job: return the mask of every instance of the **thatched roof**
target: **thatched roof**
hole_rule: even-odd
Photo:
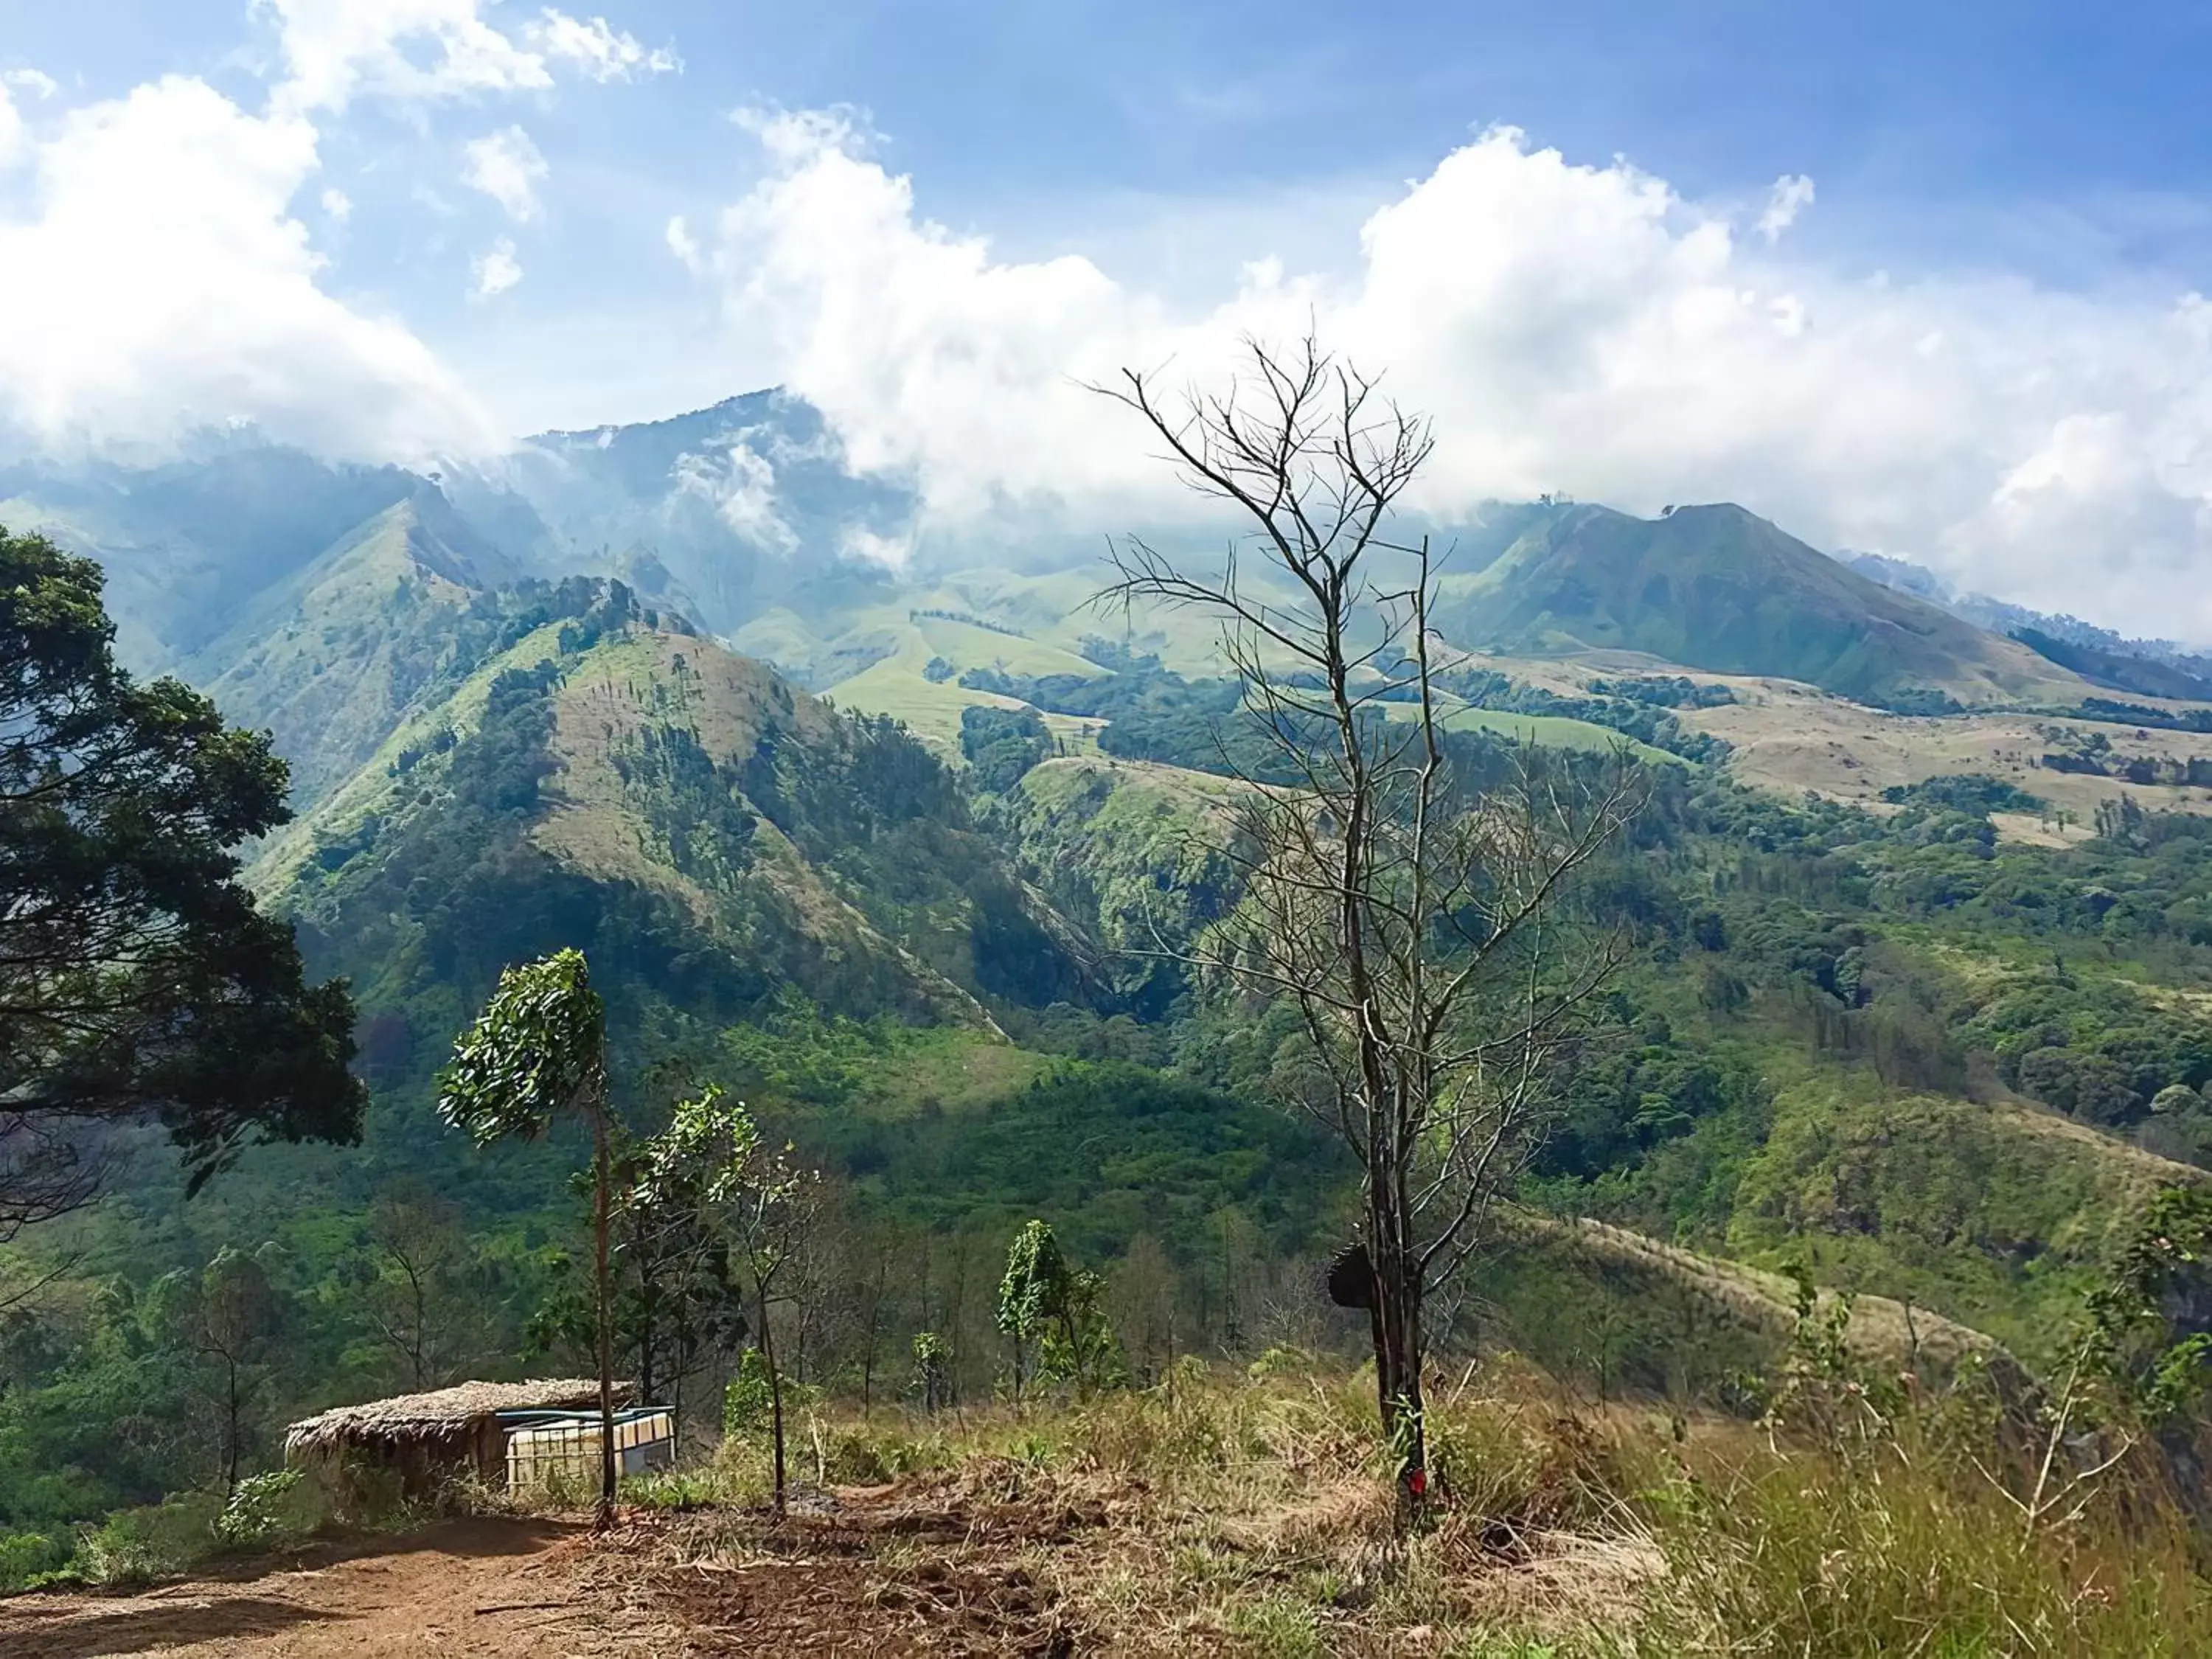
[[[389,1443],[441,1438],[465,1431],[495,1413],[521,1410],[579,1410],[598,1406],[599,1386],[594,1379],[570,1378],[504,1382],[470,1382],[433,1391],[336,1407],[290,1425],[285,1441],[286,1454],[329,1450],[348,1444]],[[626,1404],[635,1391],[629,1383],[615,1384],[616,1404]]]

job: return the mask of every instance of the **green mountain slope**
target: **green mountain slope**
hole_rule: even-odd
[[[203,651],[264,594],[374,515],[425,488],[423,480],[398,468],[331,465],[301,452],[244,437],[202,439],[191,453],[157,465],[136,467],[100,459],[76,464],[27,462],[0,467],[0,524],[40,531],[71,550],[98,558],[108,573],[107,602],[126,658],[140,672],[166,671]]]
[[[1529,521],[1516,542],[1480,574],[1448,580],[1449,603],[1437,614],[1438,627],[1457,644],[1511,652],[1625,648],[1708,671],[1796,678],[1853,699],[1906,706],[1936,690],[1967,703],[2078,698],[2081,682],[2016,642],[1986,634],[1939,608],[1870,581],[1741,507],[1725,504],[1683,507],[1650,521],[1595,506],[1564,507]]]
[[[647,623],[628,590],[611,586],[586,615],[547,623],[482,664],[447,696],[413,712],[360,769],[264,849],[254,878],[298,920],[311,956],[354,977],[365,1008],[401,1022],[374,1066],[416,1070],[505,963],[568,943],[589,951],[629,1026],[741,1018],[794,988],[822,1006],[849,1013],[988,1026],[980,996],[1039,1002],[1080,991],[1074,933],[1012,875],[941,762],[890,722],[844,714],[793,690],[763,665]]]
[[[295,805],[311,805],[374,752],[409,708],[447,678],[481,657],[496,638],[501,608],[485,602],[490,589],[514,581],[518,574],[502,554],[475,535],[434,489],[425,486],[354,528],[308,565],[264,591],[225,631],[181,664],[183,675],[205,689],[235,720],[270,730],[293,769]]]

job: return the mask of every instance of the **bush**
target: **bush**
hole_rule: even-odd
[[[88,1580],[103,1586],[134,1583],[188,1571],[213,1552],[216,1522],[222,1510],[222,1501],[213,1494],[194,1493],[171,1497],[160,1504],[116,1511],[96,1527],[83,1531],[76,1556]]]
[[[243,1549],[264,1547],[287,1537],[301,1537],[313,1528],[313,1489],[305,1486],[301,1471],[288,1469],[252,1474],[240,1480],[212,1526],[217,1540],[228,1547]]]
[[[41,1533],[0,1534],[0,1595],[33,1588],[67,1565],[74,1552],[67,1542]]]
[[[769,1424],[772,1410],[772,1392],[765,1360],[758,1349],[748,1348],[740,1354],[738,1373],[726,1386],[723,1410],[723,1430],[726,1437],[735,1439],[757,1432]]]

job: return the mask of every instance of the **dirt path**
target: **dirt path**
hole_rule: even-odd
[[[149,1653],[267,1659],[398,1659],[398,1656],[586,1656],[692,1651],[678,1633],[659,1620],[623,1617],[632,1611],[591,1568],[595,1553],[587,1527],[538,1519],[474,1519],[445,1523],[406,1539],[316,1553],[262,1571],[222,1580],[196,1579],[131,1595],[35,1595],[0,1601],[0,1652],[11,1659],[80,1659]]]
[[[977,1502],[939,1491],[910,1494],[884,1488],[826,1492],[782,1523],[745,1510],[674,1516],[635,1512],[605,1536],[580,1521],[489,1517],[447,1522],[410,1537],[331,1547],[131,1595],[35,1594],[0,1601],[0,1655],[8,1659],[79,1659],[143,1654],[252,1659],[580,1659],[714,1654],[837,1656],[956,1655],[1063,1659],[1079,1646],[1024,1561],[1025,1552],[1068,1542],[1105,1518],[1062,1505]]]

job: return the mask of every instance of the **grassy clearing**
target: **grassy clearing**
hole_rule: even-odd
[[[749,1566],[843,1561],[857,1577],[842,1589],[810,1579],[805,1589],[870,1608],[932,1607],[993,1620],[996,1640],[1058,1632],[1081,1650],[1154,1654],[1533,1656],[1783,1655],[2177,1655],[2212,1650],[2212,1607],[2189,1534],[2144,1484],[2099,1489],[2065,1523],[2033,1529],[1966,1455],[1975,1446],[1999,1480],[2020,1477],[1966,1430],[1973,1413],[1931,1411],[1870,1437],[1582,1403],[1510,1358],[1439,1393],[1433,1413],[1439,1474],[1450,1498],[1428,1526],[1400,1538],[1364,1376],[1278,1353],[1243,1376],[1185,1361],[1170,1382],[1138,1395],[940,1413],[801,1414],[793,1447],[804,1490],[781,1529],[759,1511],[768,1483],[763,1448],[735,1440],[704,1468],[632,1483],[633,1501],[686,1514],[672,1547],[708,1589]]]
[[[1512,741],[1535,744],[1548,747],[1605,752],[1624,746],[1639,760],[1654,764],[1683,765],[1681,758],[1592,722],[1556,715],[1531,715],[1458,705],[1442,716],[1442,724],[1449,730],[1488,732]],[[1404,722],[1419,719],[1418,706],[1403,703],[1381,704],[1390,720]]]

